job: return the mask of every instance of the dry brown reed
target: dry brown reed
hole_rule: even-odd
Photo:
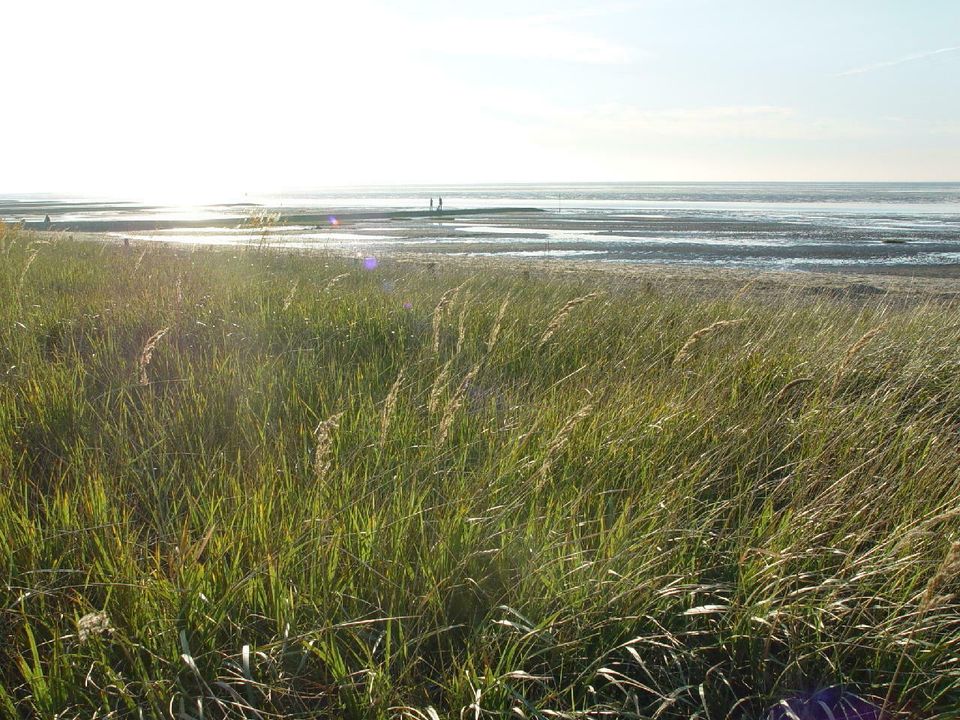
[[[318,424],[313,433],[315,441],[315,445],[313,461],[313,468],[315,476],[319,479],[325,477],[332,464],[333,432],[339,427],[339,423],[343,413],[341,412],[333,415]]]
[[[563,324],[572,311],[578,306],[598,296],[599,292],[592,292],[584,296],[568,301],[552,319],[540,339],[538,345],[538,349],[543,347],[552,337]]]
[[[837,369],[831,389],[831,393],[835,393],[848,367],[864,348],[883,328],[885,323],[881,323],[880,325],[868,331],[858,340],[849,347]]]
[[[672,361],[676,364],[684,361],[689,357],[693,348],[703,339],[722,329],[742,323],[745,319],[721,320],[698,330],[689,336]]]
[[[160,330],[150,337],[142,348],[139,358],[138,364],[140,385],[145,386],[150,383],[147,371],[149,364],[151,363],[154,351],[159,341],[170,330],[170,326]]]

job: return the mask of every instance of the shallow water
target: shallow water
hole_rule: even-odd
[[[115,233],[117,237],[168,242],[215,244],[262,244],[299,249],[314,248],[373,255],[402,251],[565,260],[670,263],[799,270],[948,268],[960,264],[960,183],[877,184],[829,183],[673,183],[665,184],[611,184],[356,188],[276,195],[252,195],[188,207],[84,199],[79,205],[57,197],[0,197],[0,217],[40,221],[48,212],[54,221],[82,222],[96,220],[173,220],[209,223],[209,227],[176,228],[144,232]],[[351,211],[427,211],[430,198],[442,194],[448,215],[398,219],[380,218],[350,219]],[[303,224],[256,229],[236,227],[247,219],[265,213],[322,217],[318,225]],[[456,221],[457,208],[538,207],[544,212],[482,215]]]

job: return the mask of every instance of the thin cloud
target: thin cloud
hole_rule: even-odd
[[[872,64],[851,69],[838,73],[838,77],[858,75],[923,59],[960,50],[960,46],[952,46],[931,51],[909,55],[896,59]]]

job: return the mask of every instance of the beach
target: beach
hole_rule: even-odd
[[[643,273],[642,266],[666,267],[681,275],[682,268],[950,279],[960,275],[960,184],[700,184],[684,185],[466,186],[447,196],[443,212],[430,212],[426,188],[355,189],[290,197],[256,197],[252,201],[182,206],[59,198],[0,198],[0,218],[34,229],[71,234],[101,233],[116,240],[228,246],[250,244],[295,250],[315,250],[363,256],[443,256],[446,263],[486,257],[531,269],[550,263],[563,272],[580,265],[615,274]]]

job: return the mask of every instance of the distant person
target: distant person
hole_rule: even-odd
[[[437,207],[438,212],[442,212],[443,204],[443,202],[442,197],[438,197],[438,209]]]
[[[431,195],[430,202],[430,211],[432,212],[434,208],[434,204],[432,196]]]
[[[44,222],[44,226],[48,228],[51,224],[51,219],[48,213],[45,217]]]

